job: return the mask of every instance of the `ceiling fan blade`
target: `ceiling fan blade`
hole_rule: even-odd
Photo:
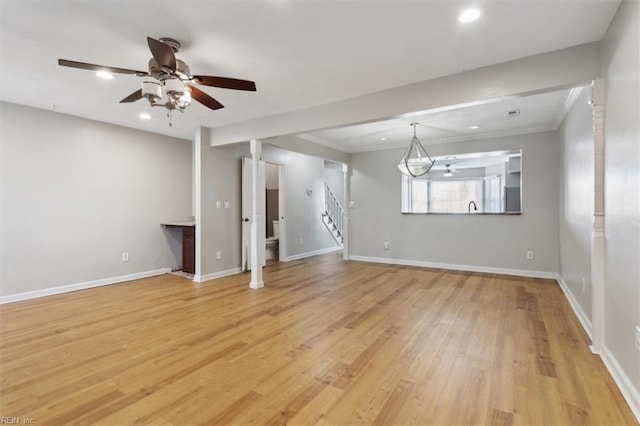
[[[238,90],[251,91],[256,91],[256,87],[255,82],[251,81],[231,78],[210,76],[193,76],[193,79],[199,84],[207,86]]]
[[[120,101],[120,103],[127,103],[134,102],[138,100],[142,99],[142,89],[139,89],[131,94]]]
[[[176,60],[172,47],[158,40],[156,40],[150,37],[147,37],[147,42],[153,57],[158,64],[162,67],[170,69],[172,73],[176,71]]]
[[[149,74],[147,72],[127,69],[114,67],[105,66],[93,64],[74,61],[62,59],[58,59],[58,65],[63,66],[80,69],[95,71],[107,71],[112,73],[125,74],[132,74],[140,76],[145,76]]]
[[[216,100],[204,92],[195,87],[191,85],[187,85],[191,92],[191,97],[200,103],[209,108],[213,110],[224,108],[224,106]]]

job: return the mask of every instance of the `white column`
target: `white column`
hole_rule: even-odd
[[[594,151],[594,213],[592,226],[591,249],[592,311],[592,342],[591,351],[601,355],[604,347],[605,329],[604,325],[605,315],[604,309],[605,271],[605,240],[604,217],[604,100],[604,83],[601,78],[592,83],[590,100],[593,113]]]
[[[343,181],[344,187],[344,206],[343,229],[343,259],[348,261],[349,257],[349,237],[350,197],[350,169],[349,164],[343,163],[343,173],[344,177]]]
[[[192,153],[193,171],[193,199],[192,203],[195,226],[195,272],[193,280],[199,282],[202,275],[202,240],[203,236],[202,211],[202,151],[207,142],[208,135],[204,127],[197,127],[192,145],[193,149]]]
[[[252,155],[252,211],[251,238],[251,277],[250,288],[257,289],[264,287],[262,265],[260,259],[260,254],[258,244],[259,239],[258,237],[261,226],[259,226],[262,220],[260,213],[261,209],[260,202],[261,202],[260,191],[264,191],[264,188],[259,188],[260,176],[259,177],[260,170],[259,166],[262,152],[261,141],[257,140],[250,140],[250,151]]]

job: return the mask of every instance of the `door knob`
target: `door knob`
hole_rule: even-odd
[[[245,222],[249,222],[250,221],[249,218],[242,218],[242,221]]]

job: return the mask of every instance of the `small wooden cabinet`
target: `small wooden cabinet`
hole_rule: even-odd
[[[182,252],[183,272],[191,274],[195,274],[195,226],[183,226],[182,229],[183,236],[182,245]]]
[[[162,226],[181,229],[182,235],[182,271],[189,274],[195,274],[195,242],[196,238],[195,233],[195,226],[190,222],[174,222],[172,223],[164,223]]]

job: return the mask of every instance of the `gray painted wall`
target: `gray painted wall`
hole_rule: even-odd
[[[634,347],[634,325],[640,325],[640,122],[640,23],[640,3],[623,1],[604,40],[603,49],[606,103],[605,108],[605,222],[606,254],[605,317],[605,344],[635,387],[636,392],[640,392],[640,353]]]
[[[401,215],[401,177],[397,164],[403,153],[403,149],[380,151],[352,154],[351,200],[356,204],[350,211],[350,255],[381,258],[546,272],[556,273],[558,269],[558,132],[543,133],[427,146],[429,153],[434,156],[506,149],[522,149],[523,203],[523,215],[504,216],[488,215]],[[535,260],[526,260],[526,250],[534,250]],[[384,241],[391,243],[388,251],[383,250]]]
[[[200,148],[202,165],[201,196],[201,224],[202,228],[199,232],[201,252],[201,266],[200,275],[204,276],[217,272],[228,271],[241,266],[241,158],[245,150],[237,146],[218,147],[212,148],[206,143],[202,143]],[[230,201],[230,209],[215,207],[217,201]],[[221,259],[216,259],[216,251],[221,251]]]
[[[594,190],[594,137],[592,127],[592,109],[588,102],[589,88],[585,88],[567,115],[559,131],[561,139],[560,158],[559,207],[560,263],[560,275],[588,318],[592,316],[591,287],[591,233],[593,216]],[[583,277],[587,286],[583,292]]]
[[[169,220],[185,220],[191,216],[191,143],[187,141],[9,103],[1,103],[1,233],[0,244],[2,255],[1,290],[3,296],[166,268],[177,268],[181,261],[175,234],[164,231],[160,224]],[[121,255],[126,251],[130,253],[130,261],[123,264]]]

